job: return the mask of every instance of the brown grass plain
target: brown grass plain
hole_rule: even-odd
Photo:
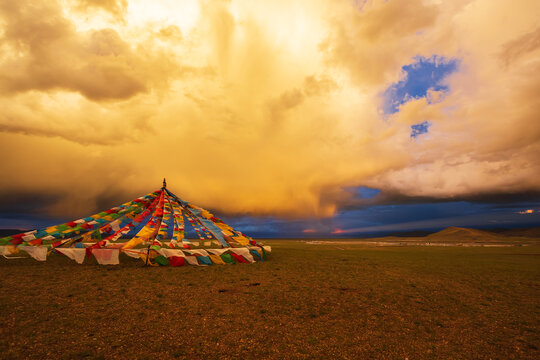
[[[0,357],[4,359],[152,359],[156,358],[233,359],[320,359],[324,358],[369,359],[538,359],[540,343],[540,246],[504,247],[371,247],[354,243],[344,246],[331,243],[312,245],[302,241],[274,240],[265,242],[274,249],[266,262],[221,266],[169,268],[144,267],[141,261],[122,256],[119,266],[101,266],[91,262],[79,265],[64,257],[52,256],[43,264],[32,259],[0,260],[0,307],[2,314],[0,333]]]

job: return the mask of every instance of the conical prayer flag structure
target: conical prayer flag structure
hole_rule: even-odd
[[[205,265],[241,263],[251,263],[264,260],[271,250],[270,246],[264,246],[228,225],[208,211],[182,200],[168,190],[164,178],[162,188],[158,190],[123,204],[87,217],[46,228],[0,238],[0,251],[5,257],[16,255],[22,251],[28,254],[37,260],[44,261],[51,252],[62,254],[81,264],[86,257],[94,256],[99,264],[119,264],[119,253],[144,260],[147,265],[160,266]],[[196,238],[189,239],[187,234],[195,234]]]

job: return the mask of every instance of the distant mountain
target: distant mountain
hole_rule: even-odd
[[[511,244],[515,245],[532,244],[539,244],[540,237],[535,236],[540,228],[524,229],[511,230],[509,229],[494,231],[457,227],[449,227],[440,231],[424,236],[412,236],[404,237],[390,236],[369,238],[360,240],[385,243],[408,244],[453,244],[457,245],[462,244],[482,244],[498,246]]]
[[[391,238],[394,240],[400,240],[397,238],[406,238],[430,241],[430,235],[433,242],[439,239],[446,241],[450,238],[457,238],[473,240],[477,238],[488,239],[495,241],[500,240],[504,241],[511,237],[512,238],[526,237],[531,239],[540,238],[540,227],[526,228],[503,228],[475,229],[452,226],[439,231],[431,230],[420,230],[406,231],[388,232],[366,233],[361,234],[358,238],[368,239],[387,238]]]
[[[456,227],[449,227],[440,231],[426,236],[424,240],[431,242],[476,242],[474,241],[490,242],[505,241],[507,236],[495,233],[482,230],[466,228]]]
[[[532,228],[527,228],[505,229],[491,229],[486,231],[488,231],[494,233],[503,235],[508,236],[519,237],[540,238],[540,227],[536,227]]]

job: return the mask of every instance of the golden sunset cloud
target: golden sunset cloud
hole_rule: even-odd
[[[88,214],[110,199],[122,201],[156,189],[164,176],[174,192],[187,200],[222,212],[325,217],[330,216],[352,196],[347,188],[364,185],[407,196],[450,198],[489,194],[540,191],[540,120],[540,53],[539,2],[523,1],[328,1],[232,1],[22,0],[0,2],[0,146],[2,153],[1,194],[50,194],[54,200],[44,211],[60,214]],[[381,113],[383,91],[404,77],[402,67],[432,56],[455,60],[460,66],[443,80],[449,90],[405,102],[394,114]],[[411,139],[411,125],[430,121],[430,132],[417,139]]]

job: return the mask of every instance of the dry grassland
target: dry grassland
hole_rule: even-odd
[[[48,358],[61,359],[89,359],[252,358],[287,359],[291,358],[462,359],[540,359],[540,247],[472,248],[448,247],[370,247],[354,244],[336,246],[331,244],[311,245],[296,241],[268,241],[274,249],[268,261],[249,265],[170,268],[143,267],[140,261],[122,256],[120,266],[100,266],[94,263],[79,265],[64,257],[52,255],[45,264],[30,259],[0,260],[0,308],[2,315],[0,335],[0,357],[4,359]]]

